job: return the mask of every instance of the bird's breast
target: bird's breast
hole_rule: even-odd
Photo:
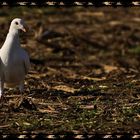
[[[24,80],[25,74],[24,67],[22,59],[19,54],[14,54],[15,53],[11,54],[7,55],[9,56],[4,56],[0,59],[2,59],[2,69],[4,77],[4,80],[8,83],[16,83],[16,82]]]

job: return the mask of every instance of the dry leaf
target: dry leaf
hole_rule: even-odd
[[[73,93],[78,89],[75,89],[71,87],[69,87],[65,85],[58,85],[60,86],[56,86],[51,89],[60,90],[65,92],[69,92]]]
[[[137,116],[140,120],[140,115],[138,114],[137,115]]]
[[[100,85],[99,87],[103,89],[109,88],[107,87],[109,86]]]
[[[85,16],[101,16],[99,17],[104,16],[104,13],[103,12],[79,12],[74,15],[82,17]]]
[[[106,73],[108,73],[114,70],[117,70],[118,68],[119,67],[108,65],[103,65],[103,67]]]
[[[31,124],[27,122],[23,122],[24,125],[30,126]]]
[[[121,25],[123,23],[119,21],[111,21],[108,23],[112,26]]]
[[[36,73],[38,74],[28,74],[28,76],[31,76],[29,77],[39,79],[45,77],[46,77],[47,74],[45,73],[41,73],[43,74]]]
[[[131,19],[136,22],[140,22],[140,18],[136,18],[138,17]]]
[[[52,107],[48,105],[48,108],[53,111],[55,111],[55,108]]]
[[[86,79],[90,80],[97,81],[105,80],[106,78],[107,77],[96,78],[84,76],[82,76],[81,79]]]
[[[58,113],[58,111],[47,109],[39,109],[39,112],[44,113]]]
[[[1,125],[0,128],[5,128],[11,126],[8,124],[6,125]]]
[[[81,105],[80,108],[85,109],[94,109],[94,105]]]
[[[16,98],[15,97],[13,101],[12,98],[9,102],[10,106],[13,106],[15,108],[21,107],[20,106],[23,101],[23,97],[21,96],[20,96]],[[14,96],[13,95],[13,97],[14,97]]]
[[[48,135],[48,138],[51,139],[55,139],[56,136],[54,135]]]
[[[23,139],[27,136],[25,135],[21,135],[17,138],[22,139]]]
[[[78,139],[83,139],[85,137],[82,135],[76,135],[75,138]]]

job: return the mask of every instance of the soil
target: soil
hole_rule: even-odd
[[[45,8],[31,7],[24,7],[2,7],[0,13],[0,23],[1,33],[0,38],[1,46],[5,39],[9,26],[11,20],[16,17],[19,17],[24,19],[30,28],[29,32],[20,34],[21,42],[21,47],[22,47],[29,52],[31,63],[31,68],[25,80],[25,91],[22,96],[17,89],[5,89],[4,98],[1,102],[0,107],[0,132],[3,134],[14,134],[33,133],[38,134],[42,133],[47,134],[93,134],[97,133],[101,134],[124,133],[131,133],[136,134],[140,133],[140,103],[140,72],[140,9],[137,7],[129,8],[119,7],[115,8],[111,7],[103,7],[99,8],[74,6],[69,8],[67,7],[49,7]]]

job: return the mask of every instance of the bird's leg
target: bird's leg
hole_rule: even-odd
[[[24,89],[24,83],[22,81],[19,86],[19,90],[23,97]]]
[[[4,96],[3,93],[4,87],[4,83],[1,79],[0,81],[0,99],[1,101],[6,98]]]
[[[19,89],[20,93],[23,93],[24,89],[24,86],[22,82],[19,86]]]
[[[3,81],[0,81],[0,99],[1,99],[3,95],[4,83]]]

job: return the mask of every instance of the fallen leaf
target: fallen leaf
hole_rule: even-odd
[[[45,77],[46,77],[47,74],[45,73],[41,73],[43,74],[36,73],[38,74],[28,74],[28,76],[31,76],[29,77],[39,79]]]
[[[66,92],[70,92],[73,93],[78,89],[75,89],[71,87],[64,85],[60,85],[58,86],[52,87],[52,89],[59,90]]]
[[[109,86],[100,85],[99,87],[103,89],[109,88],[107,87]]]
[[[85,109],[94,109],[94,105],[81,105],[80,108]]]
[[[55,108],[52,107],[48,105],[48,108],[53,111],[55,111]]]
[[[104,13],[102,12],[79,12],[74,15],[79,16],[81,17],[84,16],[100,16],[100,17],[104,16]]]
[[[17,138],[22,139],[23,139],[27,136],[25,135],[21,135]]]
[[[123,23],[119,21],[111,21],[108,23],[112,26],[121,25]]]
[[[30,126],[31,124],[27,122],[23,122],[24,125]]]
[[[47,109],[39,109],[39,112],[44,113],[58,113],[58,111]]]
[[[136,18],[138,17],[131,19],[136,22],[140,22],[140,18]]]
[[[106,73],[108,73],[114,70],[117,70],[118,68],[119,67],[108,65],[102,65]]]
[[[107,77],[95,78],[97,77],[93,78],[93,77],[82,76],[81,79],[86,79],[90,80],[97,81],[105,80],[106,78]]]
[[[7,125],[1,125],[0,128],[5,128],[11,126],[9,124]]]

